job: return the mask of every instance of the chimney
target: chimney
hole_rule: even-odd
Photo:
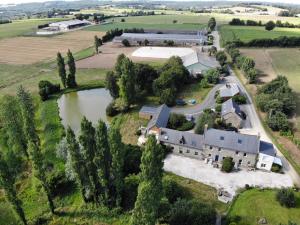
[[[205,124],[204,129],[204,136],[207,131],[208,129],[208,124]]]

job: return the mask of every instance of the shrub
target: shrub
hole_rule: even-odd
[[[243,95],[237,95],[232,98],[234,102],[236,102],[238,104],[246,104],[247,100],[247,98]]]
[[[217,104],[215,107],[216,112],[219,113],[220,113],[222,109],[222,105],[221,104]]]
[[[188,121],[186,122],[181,126],[176,130],[182,131],[186,131],[191,130],[194,128],[195,124],[191,121]]]
[[[286,208],[291,208],[296,207],[296,199],[293,190],[288,188],[282,188],[277,192],[276,197],[277,201],[283,206],[288,207]]]
[[[276,173],[280,173],[282,168],[281,166],[277,164],[273,164],[271,168],[271,171]]]
[[[220,72],[216,69],[211,69],[207,71],[206,72],[204,76],[205,76],[205,79],[207,79],[208,83],[215,84],[217,84],[219,81],[220,76]]]
[[[218,62],[219,62],[221,66],[224,66],[227,60],[227,57],[224,51],[218,51],[216,55],[216,58]]]
[[[266,23],[265,28],[267,31],[270,31],[274,29],[276,25],[273,21],[270,21]]]
[[[286,131],[290,130],[290,126],[286,115],[284,113],[280,112],[275,112],[268,117],[267,122],[268,126],[274,131]]]
[[[191,201],[183,199],[176,201],[172,206],[167,220],[169,225],[213,225],[215,224],[216,212],[210,205],[203,204],[196,201]]]
[[[229,173],[233,170],[234,165],[233,158],[229,157],[225,157],[222,163],[222,168],[220,169],[224,172]]]
[[[214,112],[210,110],[205,110],[198,118],[198,119],[196,123],[195,133],[198,134],[202,134],[204,133],[205,125],[209,126],[208,127],[208,128],[212,128],[214,126],[215,118],[216,116]]]
[[[114,102],[112,102],[107,106],[106,111],[106,115],[112,117],[118,114],[118,111],[115,109]]]
[[[41,98],[42,101],[44,101],[48,99],[51,94],[54,94],[59,92],[60,90],[60,85],[58,84],[53,84],[50,82],[46,80],[43,80],[38,83],[39,88],[39,94]]]
[[[179,199],[181,199],[185,197],[185,195],[184,191],[175,181],[170,178],[166,177],[164,177],[163,180],[163,188],[165,195],[166,198],[168,199],[169,203],[173,204],[175,202]]]
[[[130,42],[126,39],[123,39],[122,42],[123,46],[128,47],[130,46]]]

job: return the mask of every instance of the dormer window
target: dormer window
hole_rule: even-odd
[[[242,140],[240,139],[238,139],[238,143],[241,144],[242,144]]]
[[[224,136],[220,136],[220,140],[224,140]]]

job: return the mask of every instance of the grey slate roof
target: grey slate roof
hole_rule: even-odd
[[[161,133],[160,131],[159,139],[161,142],[179,145],[187,147],[201,150],[203,149],[204,137],[203,135],[200,135],[188,132],[179,131],[171,129],[165,128],[161,128]]]
[[[229,113],[235,113],[239,115],[239,116],[241,115],[241,111],[239,105],[235,103],[232,99],[230,99],[228,100],[223,103],[222,104],[222,108],[221,113],[222,117]]]
[[[114,38],[114,41],[117,41],[125,39],[136,41],[143,40],[148,39],[146,40],[153,41],[162,41],[166,40],[181,41],[197,43],[201,43],[207,40],[207,37],[201,33],[195,34],[167,34],[147,33],[123,33],[121,36],[117,37]]]
[[[139,112],[142,113],[152,115],[156,114],[158,108],[156,107],[147,106],[143,106],[140,110]]]
[[[232,97],[236,95],[240,92],[240,90],[237,84],[235,83],[227,83],[224,87],[220,88],[220,97]]]
[[[276,151],[273,144],[271,143],[269,143],[264,141],[260,141],[260,147],[259,152],[264,154],[272,156],[276,156]]]
[[[214,129],[208,129],[204,134],[204,143],[207,145],[214,146],[222,148],[231,150],[244,152],[247,153],[258,154],[259,150],[259,145],[260,143],[259,136],[249,135],[238,133],[231,131],[226,131]]]
[[[167,126],[168,121],[171,109],[166,105],[164,104],[159,107],[158,107],[156,112],[153,116],[153,117],[148,124],[147,129],[150,129],[155,126],[159,128],[163,128]]]

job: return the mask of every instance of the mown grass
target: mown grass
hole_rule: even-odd
[[[37,26],[40,25],[52,22],[58,22],[56,21],[67,20],[63,18],[48,18],[46,19],[33,19],[19,20],[15,20],[8,24],[1,24],[0,27],[0,39],[3,38],[8,38],[18,36],[20,36],[35,32],[37,30]]]
[[[253,26],[236,26],[224,25],[220,27],[221,41],[223,45],[227,42],[233,41],[236,40],[240,40],[244,42],[248,42],[254,39],[272,38],[277,38],[281,36],[299,36],[300,34],[300,29],[298,28],[275,28],[275,29],[271,31],[267,31],[266,32],[265,27]]]
[[[228,216],[232,218],[236,217],[238,220],[237,225],[251,225],[256,224],[260,218],[266,218],[268,224],[276,225],[279,224],[287,224],[289,220],[298,224],[300,223],[300,193],[296,192],[297,202],[296,208],[286,208],[280,205],[276,198],[276,190],[265,190],[253,189],[241,193],[232,206],[229,211]]]

